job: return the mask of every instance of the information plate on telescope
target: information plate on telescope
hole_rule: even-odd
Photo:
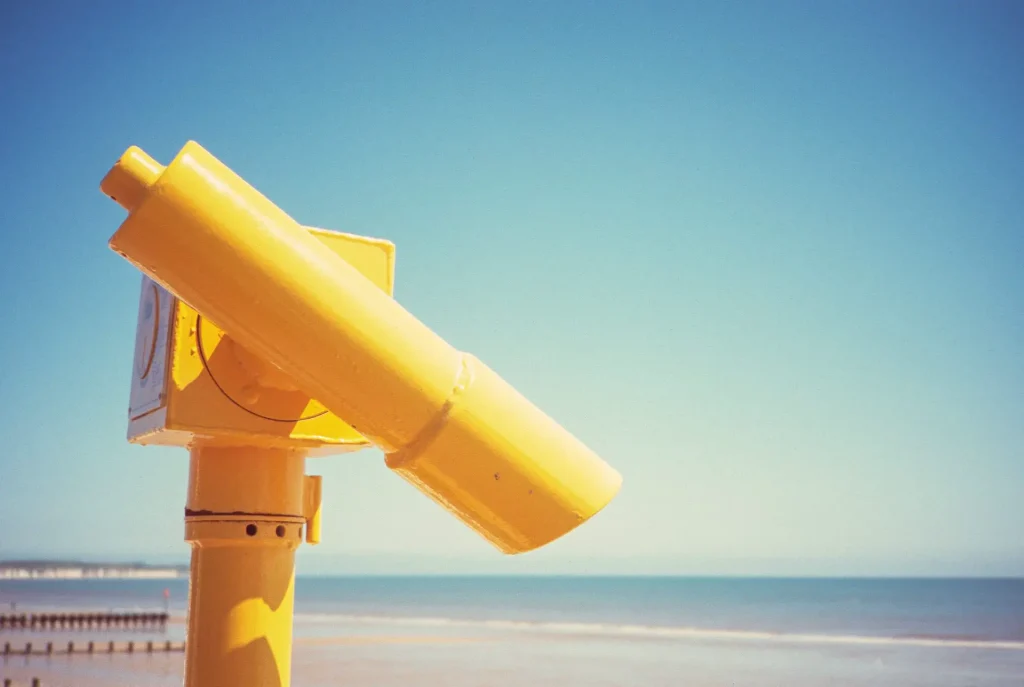
[[[163,407],[166,400],[166,371],[171,331],[174,296],[147,277],[144,276],[140,298],[130,399],[129,417],[134,419]]]

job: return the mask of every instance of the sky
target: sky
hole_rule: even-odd
[[[310,461],[310,471],[324,475],[324,543],[299,550],[299,573],[468,573],[815,575],[1024,575],[1024,5],[1012,2],[522,2],[4,3],[0,13],[0,333],[0,558],[35,556],[187,561],[182,519],[187,473],[186,450],[132,446],[124,440],[140,275],[105,245],[126,214],[99,191],[99,181],[125,148],[136,144],[166,164],[187,140],[196,140],[300,222],[395,241],[397,301],[454,345],[479,357],[623,473],[623,490],[610,506],[573,533],[530,555],[505,557],[387,469],[377,450]]]

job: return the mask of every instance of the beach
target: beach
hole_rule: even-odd
[[[336,685],[559,685],[871,685],[1007,686],[1024,684],[1024,582],[1012,580],[772,580],[601,578],[308,578],[297,583],[292,684],[301,687]],[[5,657],[0,677],[64,687],[181,685],[183,654],[137,652],[133,654]],[[145,610],[158,608],[161,585],[153,580],[81,582],[53,581],[0,584],[0,603],[17,603],[19,608]],[[2,632],[2,642],[64,643],[97,637],[105,641],[177,641],[185,639],[184,611],[186,600],[184,582],[172,585],[171,621],[163,631]]]

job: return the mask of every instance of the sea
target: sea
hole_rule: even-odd
[[[645,577],[310,577],[297,579],[292,684],[298,687],[431,685],[674,686],[920,686],[950,687],[1024,686],[1024,579],[820,579]],[[0,580],[0,612],[84,611],[168,611],[183,619],[187,604],[187,580]],[[0,657],[0,676],[17,685],[38,676],[41,687],[157,686],[182,684],[182,654]],[[52,638],[185,640],[185,624],[179,620],[160,632],[72,631]],[[21,630],[0,631],[0,642],[48,641]]]

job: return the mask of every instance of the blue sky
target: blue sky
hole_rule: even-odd
[[[124,439],[139,276],[105,246],[125,212],[98,192],[99,180],[125,147],[136,143],[165,163],[189,139],[197,140],[301,222],[394,240],[398,250],[396,298],[455,345],[480,357],[618,468],[626,480],[620,496],[592,522],[538,553],[505,558],[386,469],[378,452],[317,460],[311,470],[325,474],[325,544],[299,554],[303,571],[813,574],[1024,574],[1024,96],[1024,11],[1019,3],[881,2],[617,3],[494,3],[19,3],[0,9],[0,332],[0,554],[185,559],[181,514],[188,466],[184,450],[132,447]]]

